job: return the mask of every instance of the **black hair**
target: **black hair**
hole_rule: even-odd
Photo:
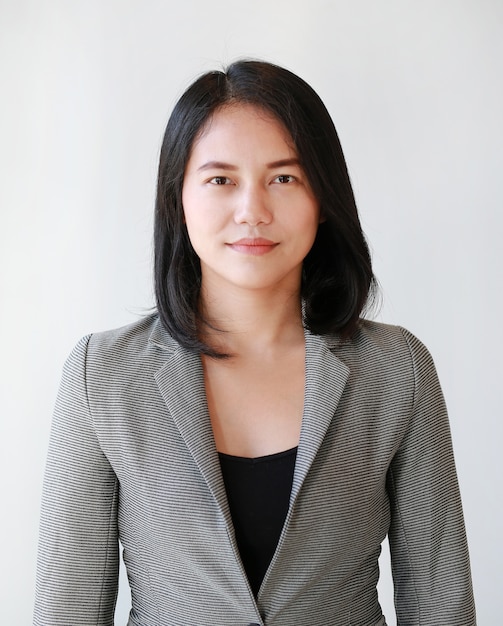
[[[319,226],[315,241],[303,264],[301,292],[305,325],[312,333],[321,334],[337,332],[344,339],[354,334],[359,324],[360,316],[369,298],[375,295],[376,283],[372,270],[370,254],[362,230],[344,156],[334,124],[324,104],[314,90],[303,80],[288,70],[263,61],[240,60],[232,64],[224,71],[212,71],[201,76],[185,91],[176,104],[168,122],[161,149],[155,212],[154,248],[155,293],[160,320],[169,333],[182,345],[191,350],[214,356],[221,356],[201,340],[198,330],[205,323],[199,305],[201,274],[199,259],[192,247],[184,221],[182,202],[182,191],[185,169],[194,143],[215,111],[229,103],[246,103],[264,109],[281,122],[291,136],[300,161],[319,204],[323,220]]]

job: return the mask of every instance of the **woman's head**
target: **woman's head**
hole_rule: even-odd
[[[203,321],[198,306],[201,277],[199,260],[190,243],[184,220],[182,194],[185,169],[195,142],[204,130],[216,111],[230,104],[246,104],[263,110],[279,121],[289,135],[323,216],[315,241],[303,264],[302,293],[304,299],[305,323],[312,332],[321,333],[338,331],[344,336],[352,335],[373,284],[373,278],[369,253],[362,233],[345,161],[334,125],[323,103],[311,87],[301,79],[287,70],[268,63],[255,61],[240,61],[233,64],[224,72],[209,72],[194,82],[179,99],[168,122],[161,150],[155,217],[155,278],[158,309],[162,322],[178,341],[189,348],[212,353],[198,338],[197,326]]]

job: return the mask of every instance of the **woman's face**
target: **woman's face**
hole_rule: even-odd
[[[313,244],[320,220],[320,210],[298,158],[293,142],[281,123],[262,109],[246,104],[237,104],[224,107],[216,111],[193,146],[185,172],[182,195],[185,221],[193,248],[200,258],[203,286],[212,290],[231,288],[258,290],[285,289],[294,294],[300,287],[302,263]]]

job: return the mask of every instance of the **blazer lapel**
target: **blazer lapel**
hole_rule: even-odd
[[[208,486],[229,527],[232,528],[232,524],[226,494],[215,444],[206,400],[202,365],[199,355],[193,354],[178,346],[161,369],[156,372],[155,378],[162,396],[179,431],[190,453]]]
[[[349,368],[332,353],[326,340],[322,337],[306,332],[306,369],[304,411],[299,444],[290,500],[290,511],[297,496],[333,418],[338,404],[344,390],[349,374]]]

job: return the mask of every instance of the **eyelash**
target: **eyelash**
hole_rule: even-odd
[[[230,178],[223,176],[216,176],[211,178],[208,182],[214,185],[224,185],[229,184]],[[289,179],[291,180],[279,182],[279,184],[288,184],[292,182],[296,181],[296,177],[292,175],[286,174],[282,174],[277,176],[273,179],[273,183],[279,179]],[[218,181],[225,181],[223,182],[216,182]]]
[[[214,176],[216,177],[212,177],[208,182],[215,185],[223,185],[228,184],[229,178],[224,176]],[[224,182],[214,182],[216,181],[226,181]]]
[[[281,174],[283,175],[278,175],[274,180],[276,181],[277,179],[284,178],[291,179],[287,182],[293,182],[296,180],[295,176],[286,174]],[[283,181],[283,182],[279,184],[288,184]]]

